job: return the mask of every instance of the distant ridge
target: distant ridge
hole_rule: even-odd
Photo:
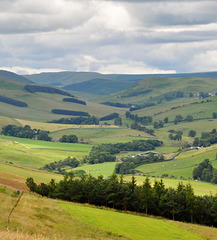
[[[9,71],[1,70],[0,71],[0,77],[5,79],[8,80],[14,81],[17,82],[29,83],[33,83],[34,82],[30,80],[25,77],[22,76]]]
[[[163,74],[103,74],[95,72],[78,72],[62,71],[64,72],[59,72],[51,73],[47,72],[38,74],[26,75],[23,76],[27,78],[38,84],[46,84],[58,86],[63,87],[72,84],[79,83],[91,80],[97,79],[101,79],[117,81],[121,81],[138,82],[144,79],[152,77],[173,78],[184,77],[188,77],[217,78],[217,70],[216,72],[212,72],[190,73],[185,73]]]

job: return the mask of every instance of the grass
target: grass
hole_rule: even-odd
[[[0,163],[0,169],[2,182],[3,184],[7,185],[7,182],[12,182],[12,184],[15,184],[17,180],[15,179],[19,179],[20,183],[21,188],[22,187],[26,184],[25,183],[26,178],[31,177],[38,182],[42,182],[49,183],[52,178],[56,180],[57,181],[61,181],[59,180],[63,179],[63,176],[59,174],[55,174],[50,172],[42,171],[34,169],[27,168],[16,166],[12,166],[14,165]]]
[[[2,116],[0,116],[0,129],[4,126],[8,125],[9,124],[15,125],[19,125],[21,124],[17,121],[15,119]]]
[[[23,138],[12,137],[8,136],[0,135],[0,139],[4,139],[15,142],[18,142],[26,146],[27,147],[37,149],[54,149],[67,151],[76,152],[84,152],[88,153],[91,149],[92,147],[93,146],[88,144],[70,143],[51,142],[45,141],[35,140]]]
[[[6,96],[11,98],[25,102],[28,104],[28,108],[23,108],[4,103],[1,103],[0,108],[0,115],[8,117],[33,120],[40,121],[47,121],[57,119],[64,117],[70,117],[66,115],[60,115],[51,113],[52,109],[60,109],[80,111],[88,112],[90,115],[94,115],[100,117],[105,116],[114,112],[117,112],[121,114],[125,114],[125,110],[108,106],[102,105],[97,103],[87,102],[87,105],[82,105],[73,103],[65,102],[61,100],[65,97],[59,94],[37,93],[29,93],[24,90],[24,86],[25,84],[13,82],[10,82],[0,79],[1,88],[0,91],[0,95]]]
[[[68,211],[72,216],[77,218],[78,220],[86,223],[92,226],[101,230],[106,230],[119,235],[124,236],[130,239],[139,240],[167,240],[171,239],[173,240],[178,239],[187,240],[191,239],[198,240],[203,238],[195,234],[189,232],[184,229],[171,224],[167,221],[153,218],[133,215],[112,211],[101,209],[75,204],[63,203],[58,204],[64,209]]]
[[[217,240],[217,229],[208,227],[172,221],[163,219],[159,219],[152,217],[146,217],[137,215],[133,215],[106,209],[101,209],[91,206],[65,202],[42,197],[26,192],[22,196],[17,206],[11,216],[11,221],[9,225],[9,231],[5,231],[8,215],[15,203],[18,197],[13,190],[6,188],[0,186],[0,238],[7,240],[11,239],[24,240],[64,240],[94,240],[92,239],[102,240],[117,239],[122,240],[126,239],[143,240],[162,240],[189,239],[200,240],[204,239]]]
[[[84,165],[80,167],[73,169],[76,170],[84,170],[87,174],[91,174],[94,177],[98,177],[96,176],[103,175],[105,177],[111,176],[114,171],[115,167],[115,164],[116,166],[117,162],[108,162],[106,163],[97,164],[89,165]]]
[[[6,222],[10,211],[14,205],[17,199],[16,194],[14,194],[12,190],[7,189],[4,193],[0,192],[0,202],[1,206],[0,211],[0,239],[10,239],[17,240],[21,239],[23,240],[27,239],[48,240],[65,240],[98,239],[102,240],[111,239],[125,239],[123,238],[119,238],[115,235],[112,234],[107,231],[103,231],[95,228],[87,224],[80,221],[73,217],[58,205],[58,201],[53,200],[46,198],[44,198],[25,192],[20,200],[11,217],[11,221],[9,225],[9,232],[5,231]]]
[[[166,138],[168,139],[169,134],[168,130],[173,129],[177,131],[182,131],[183,133],[183,140],[191,142],[195,139],[187,136],[190,130],[192,130],[196,131],[196,137],[200,137],[202,132],[211,132],[213,128],[214,129],[215,129],[217,124],[217,120],[215,119],[211,119],[209,120],[199,120],[191,122],[182,122],[175,125],[172,123],[165,125],[165,127],[157,130],[155,130],[156,135],[160,137]]]
[[[123,142],[130,141],[135,138],[138,138],[139,136],[144,137],[149,137],[151,136],[146,133],[135,130],[124,128],[91,128],[79,128],[75,129],[71,129],[59,131],[50,134],[51,137],[56,138],[66,134],[66,135],[73,134],[77,135],[79,139],[84,139],[84,140],[94,144],[103,143],[113,143],[117,142],[116,138],[117,139]]]
[[[212,145],[212,146],[198,150],[192,150],[184,152],[177,156],[174,160],[170,161],[166,161],[157,163],[145,164],[138,167],[137,166],[137,170],[138,170],[145,174],[158,177],[164,175],[162,174],[167,174],[170,176],[174,176],[180,178],[192,178],[192,173],[194,168],[201,162],[205,159],[207,158],[211,161],[213,166],[217,167],[216,153],[217,149],[217,145]]]
[[[30,128],[42,129],[40,130],[48,131],[52,132],[59,131],[67,129],[72,129],[73,132],[73,129],[81,128],[89,129],[89,128],[93,129],[97,128],[118,128],[117,126],[113,125],[108,125],[110,126],[104,125],[84,125],[66,124],[48,123],[44,122],[32,121],[20,119],[16,119],[18,123],[19,122],[22,126],[28,125],[32,127]]]

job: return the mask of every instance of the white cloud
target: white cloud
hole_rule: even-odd
[[[1,67],[1,70],[9,71],[14,72],[21,75],[35,74],[45,72],[59,72],[64,70],[62,69],[55,69],[43,68],[39,69],[23,67],[19,66],[7,67],[2,66],[4,67]]]
[[[217,23],[217,17],[216,13],[217,1],[156,1],[133,1],[61,0],[40,0],[36,1],[22,0],[1,0],[0,5],[0,66],[19,72],[37,72],[44,69],[53,70],[73,70],[127,73],[150,73],[184,72],[204,69],[215,70],[215,51],[217,51],[217,37],[216,33]],[[205,57],[211,59],[206,63],[201,60]]]

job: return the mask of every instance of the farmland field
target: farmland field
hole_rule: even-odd
[[[46,141],[36,140],[22,138],[12,137],[8,136],[0,135],[0,139],[4,139],[16,142],[18,142],[30,148],[45,149],[55,149],[69,151],[74,152],[72,151],[79,152],[87,152],[87,153],[91,150],[92,146],[92,145],[87,144],[71,143],[50,142]]]

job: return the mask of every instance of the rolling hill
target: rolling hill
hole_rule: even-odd
[[[155,77],[168,78],[190,77],[216,78],[217,78],[217,72],[192,73],[188,73],[166,74],[103,74],[95,72],[78,72],[62,71],[64,72],[45,73],[26,75],[23,76],[39,84],[47,84],[59,86],[64,86],[76,83],[82,82],[99,78],[100,79],[112,80],[119,81],[132,81],[137,82],[147,78]]]
[[[17,74],[15,74],[15,73],[3,70],[0,70],[0,78],[2,78],[13,81],[18,82],[29,83],[33,83],[33,81],[29,80],[29,79]]]
[[[125,103],[137,104],[141,104],[145,102],[152,102],[156,104],[159,104],[163,102],[170,102],[179,98],[179,102],[186,98],[188,99],[185,101],[191,101],[190,97],[198,96],[200,92],[201,93],[210,93],[215,94],[217,91],[216,78],[202,78],[194,77],[182,78],[184,77],[178,78],[165,78],[155,77],[146,79],[145,79],[122,91],[111,95],[99,98],[97,101],[102,102],[107,101]]]
[[[7,117],[37,120],[46,121],[56,119],[63,117],[68,117],[68,115],[61,115],[52,113],[52,110],[55,109],[78,112],[88,113],[89,115],[93,115],[101,117],[107,115],[114,112],[124,113],[123,109],[119,109],[99,104],[98,103],[86,102],[86,105],[81,104],[74,102],[66,102],[62,100],[65,98],[66,92],[62,90],[51,87],[40,86],[38,85],[27,85],[24,83],[16,82],[3,79],[0,79],[0,96],[9,99],[12,103],[17,101],[27,105],[24,107],[19,107],[6,101],[3,99],[0,105],[0,115]],[[69,93],[67,93],[72,99],[74,97]],[[26,86],[30,87],[30,89]]]
[[[118,92],[129,87],[135,83],[128,81],[118,81],[96,78],[98,79],[94,79],[87,81],[79,83],[72,84],[64,86],[63,89],[68,90],[79,92],[92,93],[90,94],[101,95],[107,95]]]

